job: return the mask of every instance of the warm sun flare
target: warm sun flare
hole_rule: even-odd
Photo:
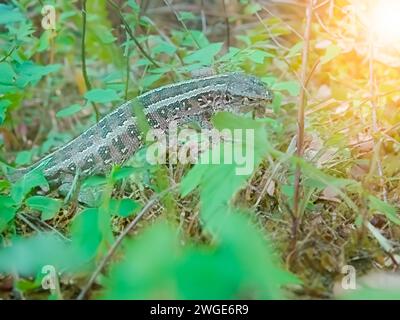
[[[386,42],[400,42],[400,0],[378,0],[374,6],[372,10],[372,17],[371,26],[375,36],[376,36],[378,41]]]

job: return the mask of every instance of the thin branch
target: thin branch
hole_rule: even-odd
[[[127,47],[126,52],[126,71],[125,88],[125,101],[129,100],[128,99],[128,90],[129,86],[130,70],[130,62],[129,58],[130,54],[129,42],[126,42]]]
[[[228,16],[226,6],[225,0],[222,0],[223,7],[225,20],[226,30],[226,44],[227,50],[229,50],[230,44],[230,25]]]
[[[261,8],[264,10],[273,17],[277,18],[290,30],[298,37],[302,40],[304,40],[302,35],[297,32],[290,24],[281,19],[267,8],[268,7],[264,6]]]
[[[0,63],[5,61],[8,57],[10,57],[12,53],[13,53],[16,48],[18,48],[18,46],[16,45],[14,46],[13,46],[9,52],[1,59],[0,58]]]
[[[182,25],[185,30],[186,34],[190,35],[192,38],[197,47],[197,49],[200,49],[201,47],[197,40],[189,30],[186,25],[184,21],[180,18],[179,14],[168,0],[164,0],[164,2],[168,7],[174,14],[176,18]]]
[[[289,49],[285,47],[281,44],[279,42],[276,38],[272,33],[269,27],[265,23],[259,14],[256,12],[255,14],[259,21],[264,27],[272,41],[279,47],[288,53]],[[278,55],[282,60],[288,67],[288,70],[293,73],[293,74],[297,79],[298,80],[300,85],[305,92],[306,95],[309,96],[309,93],[300,77],[297,73],[296,71],[291,68],[291,65],[287,58],[283,54],[279,54],[279,52],[278,51]]]
[[[81,291],[76,300],[83,300],[96,279],[108,262],[124,239],[137,224],[142,217],[152,208],[155,203],[159,201],[162,197],[170,193],[170,192],[178,187],[178,184],[171,187],[152,197],[142,209],[136,217],[135,217],[118,237],[108,251],[101,261],[96,269],[92,274],[90,278],[86,284]]]
[[[108,3],[114,8],[122,22],[128,34],[139,50],[143,55],[143,56],[151,62],[155,67],[160,67],[157,63],[144,49],[134,35],[132,29],[131,29],[129,24],[123,16],[119,7],[113,0],[107,0]]]
[[[378,132],[380,131],[377,116],[377,107],[376,80],[374,66],[374,45],[373,32],[370,27],[369,30],[369,79],[372,115],[372,128],[373,134],[374,150],[376,153],[376,161],[378,174],[380,182],[382,189],[383,200],[387,203],[387,193],[383,171],[382,162],[379,153],[381,149],[376,147],[380,145],[380,141],[375,140]],[[370,2],[369,10],[371,15],[373,14],[371,12],[373,7]]]
[[[201,16],[202,28],[202,32],[205,33],[206,33],[207,29],[207,24],[205,12],[204,7],[205,7],[204,2],[204,0],[201,0],[201,10],[200,12]]]
[[[83,76],[87,90],[91,90],[91,85],[88,77],[86,63],[85,45],[86,35],[86,0],[82,0],[82,35],[81,52],[82,70]],[[96,117],[96,121],[98,122],[100,118],[100,114],[96,104],[93,101],[92,104]]]
[[[302,87],[300,93],[298,109],[297,126],[297,132],[296,141],[297,145],[296,152],[296,156],[300,158],[303,156],[304,148],[304,133],[306,95],[304,87],[307,81],[307,74],[309,58],[310,37],[311,33],[311,28],[313,5],[313,0],[308,0],[308,4],[306,10],[306,24],[304,34],[304,44],[302,56],[301,79]],[[294,244],[296,240],[300,217],[299,206],[301,187],[300,178],[301,180],[301,171],[300,164],[296,165],[294,188],[294,197],[293,210],[294,214],[293,229],[293,238]]]

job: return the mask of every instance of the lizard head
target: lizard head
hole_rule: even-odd
[[[231,106],[231,111],[239,113],[243,113],[251,111],[260,106],[264,106],[266,102],[267,103],[271,103],[273,99],[273,93],[271,89],[267,88],[265,84],[258,78],[254,76],[248,75],[241,73],[232,73],[229,83],[227,87],[227,98],[226,96],[227,104]]]

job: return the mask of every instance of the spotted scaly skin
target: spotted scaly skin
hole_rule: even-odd
[[[29,167],[16,170],[9,177],[10,181],[15,181],[23,175],[39,166],[50,184],[57,186],[68,180],[69,181],[78,174],[81,179],[90,175],[107,173],[116,164],[122,164],[134,154],[144,143],[144,138],[137,124],[132,105],[136,103],[143,107],[143,112],[151,128],[166,130],[171,121],[175,121],[180,125],[195,121],[203,125],[208,125],[211,116],[216,112],[224,110],[236,113],[248,112],[258,105],[272,100],[272,92],[256,77],[240,73],[231,73],[190,80],[157,88],[123,104],[73,140],[64,146]]]

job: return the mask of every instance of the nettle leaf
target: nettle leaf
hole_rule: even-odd
[[[145,88],[151,87],[151,86],[163,76],[163,74],[145,74],[147,75],[143,77],[140,82],[141,86],[142,86]]]
[[[92,30],[100,40],[103,44],[108,44],[113,43],[116,39],[109,28],[103,25],[96,25],[96,28],[93,28]]]
[[[9,62],[3,62],[1,63],[0,64],[0,84],[13,85],[15,82],[16,78],[16,74]]]
[[[171,298],[176,297],[174,281],[175,270],[177,261],[176,256],[178,248],[176,236],[176,232],[167,223],[157,223],[144,231],[139,237],[126,241],[124,245],[125,256],[123,261],[113,266],[103,284],[105,289],[103,296],[107,299],[143,299],[168,297]],[[152,251],[151,255],[147,254]]]
[[[0,180],[0,191],[8,190],[11,186],[11,183],[9,181],[5,180]]]
[[[0,125],[3,124],[4,121],[6,117],[8,107],[10,107],[12,103],[11,101],[6,99],[2,99],[1,101],[0,99]]]
[[[177,47],[161,39],[158,39],[157,41],[157,45],[155,45],[152,49],[153,54],[165,53],[166,54],[170,56],[171,56],[176,52],[177,48]]]
[[[241,284],[251,288],[255,295],[261,299],[282,299],[283,295],[282,286],[289,284],[300,284],[301,282],[296,276],[288,272],[279,266],[279,262],[277,258],[274,254],[271,246],[257,228],[244,213],[227,211],[224,215],[219,215],[214,223],[218,227],[214,229],[221,249],[228,252],[231,257],[226,260],[236,262],[237,269],[241,270]],[[257,263],[253,262],[257,259]]]
[[[138,171],[138,169],[131,167],[126,166],[124,167],[119,167],[114,169],[112,173],[112,179],[115,181],[117,181],[128,177]]]
[[[83,188],[96,186],[103,185],[107,183],[107,179],[105,176],[95,175],[93,176],[91,176],[86,179],[85,180],[82,185]]]
[[[81,269],[88,258],[80,247],[67,242],[61,241],[59,236],[53,233],[41,233],[41,234],[26,238],[19,237],[12,240],[11,245],[0,249],[0,273],[4,273],[8,274],[17,273],[23,276],[33,276],[43,272],[43,267],[50,266],[54,268],[56,272],[63,271],[77,271]]]
[[[325,64],[337,57],[341,52],[341,48],[333,44],[328,46],[324,55],[321,59],[320,62],[320,64]]]
[[[74,245],[81,249],[86,257],[93,258],[96,254],[101,242],[103,237],[102,233],[100,229],[99,220],[99,208],[89,208],[82,211],[77,215],[73,219],[71,227],[71,238]]]
[[[115,90],[111,89],[93,89],[85,93],[84,97],[88,100],[95,103],[107,103],[109,102],[121,100]]]
[[[295,96],[299,95],[300,91],[300,86],[298,82],[296,81],[288,81],[284,82],[281,82],[275,83],[272,87],[273,90],[283,91],[287,91],[291,96]]]
[[[272,103],[273,111],[276,112],[280,109],[281,105],[282,105],[283,97],[282,93],[278,92],[275,92],[274,95],[273,101]]]
[[[183,59],[185,63],[189,64],[197,62],[203,63],[201,64],[205,65],[211,65],[214,60],[214,58],[221,49],[223,44],[224,43],[220,42],[218,43],[212,43],[202,48],[187,56]]]
[[[263,299],[283,298],[282,286],[292,283],[300,283],[296,277],[280,268],[270,248],[262,236],[243,214],[230,214],[224,216],[218,236],[214,247],[196,247],[192,245],[182,246],[179,242],[174,229],[165,222],[159,222],[148,228],[139,236],[125,241],[124,246],[124,259],[114,265],[102,283],[104,290],[101,298],[112,299],[196,299],[208,298],[221,299],[231,299],[245,297],[250,291],[255,297]]]
[[[242,51],[241,49],[234,47],[229,47],[229,48],[228,52],[218,59],[218,61],[223,62],[234,60],[240,60],[240,54]]]
[[[219,130],[227,129],[228,130],[241,129],[240,133],[250,134],[243,136],[231,136],[237,141],[233,144],[230,152],[228,148],[228,154],[224,154],[225,147],[225,143],[221,143],[217,145],[211,150],[204,152],[201,156],[198,164],[195,165],[184,178],[181,184],[181,192],[185,196],[198,186],[200,189],[201,212],[204,219],[208,220],[209,216],[217,213],[220,208],[228,205],[230,200],[257,167],[270,148],[266,135],[264,123],[259,122],[250,118],[239,116],[226,112],[221,112],[213,117],[213,124]],[[219,157],[217,160],[219,164],[213,164],[213,153]],[[232,160],[225,158],[230,156]]]
[[[246,13],[244,14],[250,14],[250,15],[254,14],[262,9],[261,5],[257,3],[252,3],[248,4],[245,8],[244,12]]]
[[[118,215],[122,217],[126,217],[131,216],[131,215],[136,213],[140,207],[140,206],[137,202],[133,200],[128,198],[123,198],[125,199],[110,199],[110,205],[109,209],[111,214],[113,214]]]
[[[296,158],[292,158],[293,162],[300,165],[305,176],[310,179],[320,182],[322,186],[330,186],[336,188],[343,188],[348,186],[354,184],[354,181],[349,179],[339,178],[330,175],[325,173],[319,169],[302,159]]]
[[[271,54],[262,50],[256,49],[248,49],[250,50],[246,50],[247,57],[252,61],[258,64],[263,64],[265,59],[269,57],[273,57],[275,56]]]
[[[48,189],[49,187],[48,183],[46,179],[43,174],[42,170],[40,168],[33,170],[24,175],[12,186],[11,193],[12,198],[19,204],[27,194],[36,187],[43,187]]]
[[[25,203],[31,208],[35,210],[37,210],[41,212],[41,218],[43,221],[51,219],[58,213],[63,203],[59,200],[50,198],[43,196],[33,196],[26,199]]]
[[[307,178],[304,183],[308,186],[322,190],[322,188],[326,187],[330,187],[341,196],[348,206],[356,212],[358,212],[358,208],[355,204],[341,189],[355,187],[357,186],[357,182],[350,179],[338,178],[325,173],[311,164],[302,159],[296,157],[292,157],[291,159],[294,165],[300,165],[303,175]]]
[[[179,13],[179,19],[184,21],[193,20],[197,20],[198,18],[191,12],[186,11],[182,11],[180,12]]]
[[[56,113],[56,117],[61,118],[69,117],[82,110],[82,106],[78,104],[73,104],[69,106],[60,110]]]
[[[390,221],[398,225],[400,225],[400,219],[397,212],[397,209],[393,206],[387,203],[372,195],[371,194],[368,198],[369,202],[369,209],[378,213],[381,214],[385,215]]]
[[[55,72],[59,70],[61,66],[60,64],[53,64],[44,66],[38,65],[30,61],[26,61],[21,64],[17,65],[15,69],[17,74],[18,74],[16,84],[19,88],[23,88],[30,84],[34,85],[44,76],[52,72]]]
[[[25,20],[25,18],[20,11],[16,8],[10,5],[0,4],[0,25],[3,24],[8,24]]]
[[[302,50],[304,46],[304,42],[302,41],[297,43],[292,47],[291,47],[286,57],[287,58],[291,58],[296,56],[299,55]]]
[[[32,151],[22,151],[18,153],[16,158],[15,163],[19,166],[25,165],[30,163],[31,161],[32,155]]]
[[[45,30],[40,37],[39,41],[39,45],[37,49],[38,52],[42,52],[48,50],[48,49],[50,46],[50,40],[52,36],[52,31],[50,30]]]
[[[4,231],[7,227],[8,223],[14,219],[17,210],[15,201],[9,196],[0,195],[0,233]]]

